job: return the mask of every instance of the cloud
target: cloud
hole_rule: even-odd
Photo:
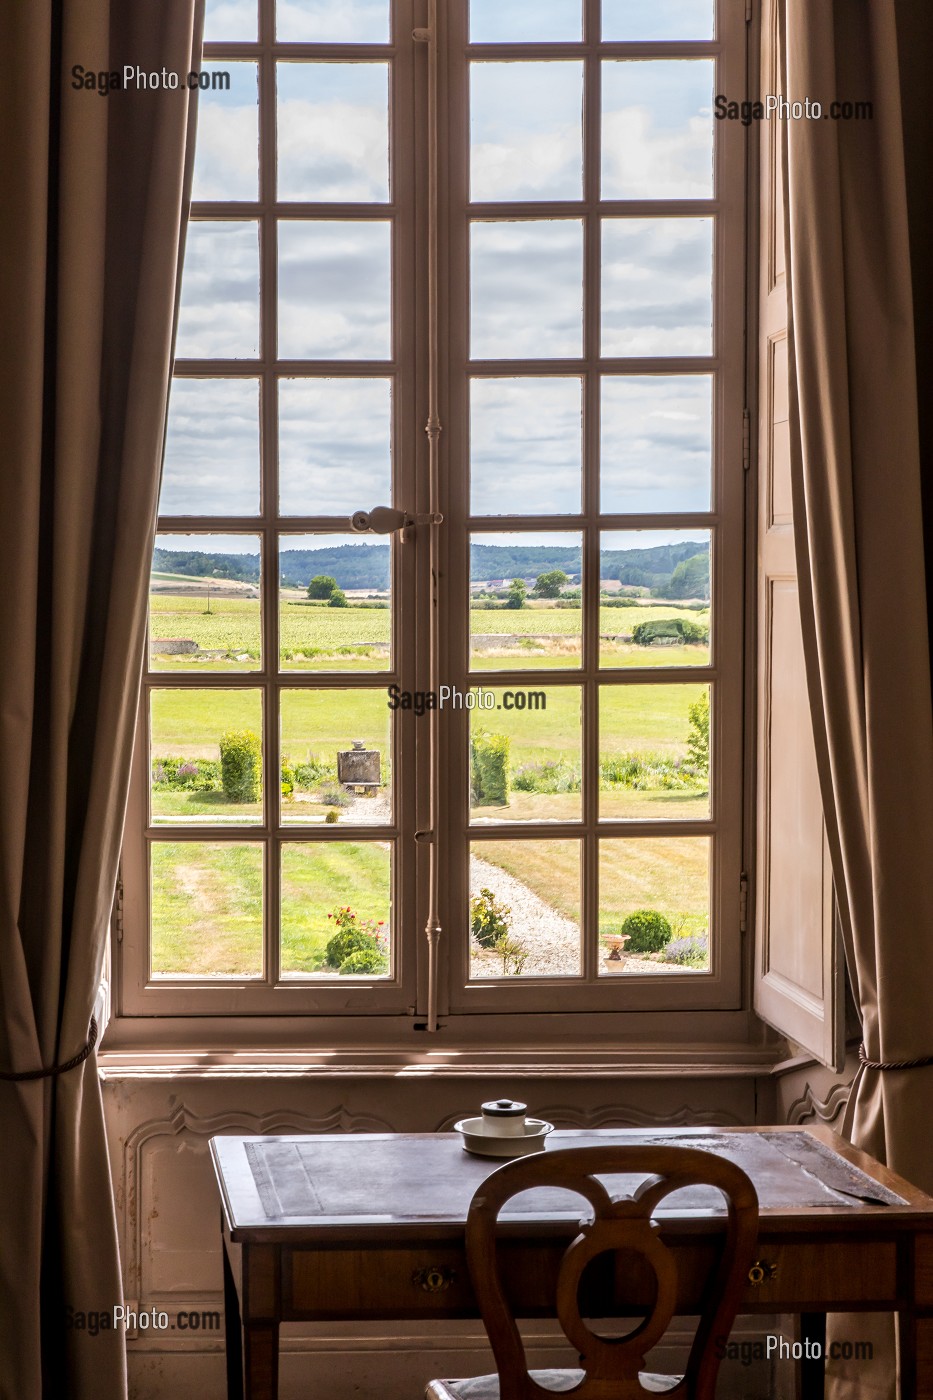
[[[609,356],[708,355],[711,351],[712,301],[712,219],[675,217],[650,219],[606,218],[603,228],[602,310],[602,352]]]
[[[256,41],[257,36],[257,0],[207,0],[204,31],[204,42]]]
[[[258,77],[256,63],[223,62],[202,65],[206,71],[226,70],[231,74],[230,92],[208,91],[199,95],[192,199],[197,200],[232,200],[255,201],[258,197]]]
[[[341,42],[386,43],[389,39],[389,0],[342,0],[339,5],[330,0],[277,0],[276,9],[277,38],[281,41],[312,42]]]
[[[279,226],[279,354],[285,358],[348,359],[388,359],[391,355],[390,268],[390,228],[388,222],[282,221]]]
[[[326,515],[350,515],[356,510],[391,503],[391,412],[390,381],[386,379],[357,380],[349,379],[285,380],[279,383],[279,466],[281,510],[285,514]]]
[[[259,350],[259,264],[258,225],[254,220],[222,222],[191,220],[188,225],[176,352],[177,358],[255,358]]]
[[[472,226],[471,351],[473,358],[576,357],[582,353],[582,223],[578,220],[533,220],[518,222],[478,222]]]
[[[471,385],[471,509],[474,514],[519,514],[574,513],[581,509],[581,381],[577,378],[548,378],[536,379],[474,379]]]
[[[582,198],[582,63],[575,61],[538,63],[475,63],[471,65],[471,200],[478,201],[533,199],[578,199]]]
[[[278,195],[281,200],[385,202],[388,198],[388,64],[278,63],[277,72]]]
[[[178,377],[172,380],[160,508],[160,515],[254,515],[259,509],[259,381],[255,379],[189,379]]]
[[[710,375],[666,376],[608,376],[603,379],[601,414],[601,510],[614,513],[701,511],[710,510],[712,379]]]

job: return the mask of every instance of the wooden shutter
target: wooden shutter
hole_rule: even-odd
[[[843,1035],[841,970],[829,863],[806,686],[797,583],[789,460],[787,317],[780,126],[775,119],[761,123],[758,504],[757,826],[755,1008],[760,1017],[825,1064],[840,1067]],[[763,94],[781,92],[775,0],[763,4],[761,86]]]

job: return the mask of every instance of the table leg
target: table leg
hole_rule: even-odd
[[[278,1372],[279,1322],[270,1320],[255,1321],[247,1320],[244,1329],[244,1368],[245,1400],[278,1400]]]
[[[823,1400],[825,1388],[826,1317],[825,1313],[802,1313],[800,1317],[799,1335],[804,1347],[804,1356],[800,1363],[798,1393],[801,1400]],[[813,1351],[818,1346],[818,1356],[806,1354]]]
[[[897,1314],[898,1353],[900,1377],[900,1400],[933,1400],[933,1313],[906,1308]]]
[[[242,1325],[238,1295],[227,1249],[226,1239],[222,1234],[225,1340],[227,1392],[228,1400],[243,1400]]]

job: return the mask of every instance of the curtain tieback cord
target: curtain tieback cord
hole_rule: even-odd
[[[92,1017],[89,1024],[89,1032],[87,1041],[82,1049],[67,1062],[47,1068],[21,1072],[10,1072],[0,1071],[0,1081],[18,1082],[35,1080],[58,1076],[82,1064],[90,1055],[97,1041],[98,1029],[96,1019]]]
[[[858,1057],[861,1065],[867,1068],[884,1071],[908,1069],[918,1067],[925,1067],[933,1065],[933,1056],[923,1056],[902,1061],[890,1062],[869,1060],[864,1042],[859,1045]]]

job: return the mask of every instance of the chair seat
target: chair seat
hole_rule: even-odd
[[[454,1380],[436,1380],[429,1383],[426,1393],[427,1400],[500,1400],[499,1377],[495,1374]],[[558,1393],[570,1391],[584,1379],[583,1370],[546,1369],[529,1371],[531,1378],[545,1389]],[[641,1383],[647,1393],[664,1393],[674,1388],[683,1377],[642,1372],[638,1375]]]

